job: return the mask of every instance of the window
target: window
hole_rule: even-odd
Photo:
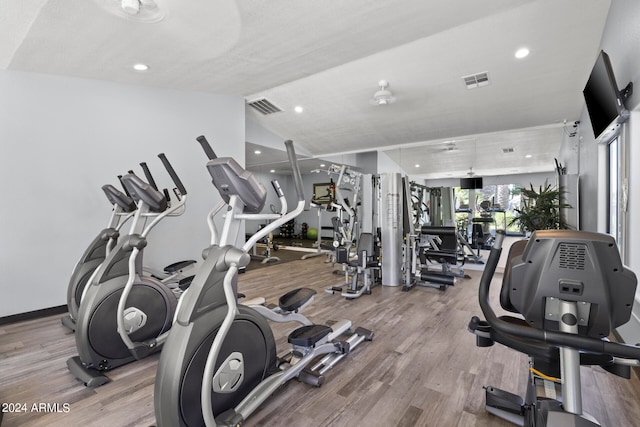
[[[622,211],[623,207],[621,202],[622,190],[622,167],[623,157],[620,137],[613,139],[607,147],[608,155],[608,214],[607,212],[608,223],[607,232],[616,239],[619,249],[623,251],[623,228]]]
[[[462,190],[457,187],[455,188],[456,206],[456,219],[458,224],[458,228],[463,229],[468,228],[469,220],[469,214],[474,215],[470,218],[488,218],[492,220],[484,226],[493,234],[496,229],[505,229],[508,234],[521,234],[520,230],[517,224],[512,224],[513,220],[517,215],[515,209],[520,207],[521,193],[519,184],[499,184],[497,185],[486,185],[481,189],[471,190]]]

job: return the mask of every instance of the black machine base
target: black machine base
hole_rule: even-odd
[[[98,371],[86,368],[82,363],[78,355],[67,360],[67,365],[70,372],[79,380],[84,383],[84,385],[90,388],[96,388],[110,382],[110,379]]]

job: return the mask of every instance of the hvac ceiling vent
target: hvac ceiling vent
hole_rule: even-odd
[[[264,115],[267,115],[283,111],[278,107],[265,98],[260,98],[255,100],[248,102],[248,106],[249,105]]]
[[[514,151],[515,151],[513,147],[508,147],[510,148],[502,148],[503,153],[505,154],[514,153]]]
[[[489,82],[488,72],[484,72],[461,77],[463,80],[467,89],[480,88],[478,87],[488,86]]]

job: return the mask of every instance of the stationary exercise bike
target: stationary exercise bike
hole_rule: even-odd
[[[186,191],[164,154],[159,154],[161,159],[176,186],[175,199],[167,200],[166,196],[132,173],[125,175],[121,180],[138,206],[132,221],[130,233],[119,239],[117,244],[101,264],[92,279],[87,285],[79,307],[75,333],[78,356],[70,358],[67,362],[69,370],[88,387],[97,387],[109,381],[103,372],[144,357],[160,349],[173,320],[179,295],[185,289],[172,289],[160,280],[143,274],[142,261],[142,252],[147,243],[146,237],[153,227],[166,217],[180,214],[185,210]]]
[[[360,328],[351,333],[351,322],[346,320],[339,321],[331,327],[312,324],[298,328],[288,336],[293,350],[282,358],[276,357],[275,341],[269,325],[263,316],[251,308],[236,303],[237,269],[249,263],[249,251],[256,242],[303,211],[305,205],[301,179],[292,142],[285,142],[293,170],[298,198],[297,207],[257,232],[240,248],[234,247],[243,220],[256,218],[264,205],[267,191],[254,177],[231,158],[216,158],[209,146],[211,160],[207,165],[214,184],[228,205],[223,231],[218,244],[211,245],[206,251],[206,258],[188,291],[181,300],[175,323],[165,344],[157,370],[154,398],[156,417],[159,426],[237,425],[247,418],[278,388],[289,380],[295,378],[316,386],[322,384],[325,372],[333,366],[363,341],[372,339],[373,332]],[[349,333],[349,339],[338,340],[343,333]]]
[[[67,306],[69,314],[61,319],[61,323],[70,330],[75,331],[78,310],[86,285],[90,280],[109,253],[115,246],[120,235],[120,231],[127,221],[131,219],[135,213],[137,205],[130,195],[117,189],[112,184],[105,184],[102,189],[112,206],[112,211],[107,228],[101,230],[86,249],[75,266],[70,278],[67,290]],[[186,260],[174,263],[164,268],[163,272],[147,271],[151,275],[166,283],[177,283],[183,280],[182,287],[191,280],[192,276],[185,274],[185,270],[195,265],[195,260]],[[157,189],[146,163],[140,163],[148,181]]]
[[[486,319],[472,318],[468,329],[477,336],[476,343],[482,348],[498,342],[530,356],[530,370],[525,398],[490,386],[485,387],[486,411],[521,426],[599,426],[593,417],[583,412],[580,375],[580,365],[599,365],[606,371],[625,378],[630,378],[630,366],[640,366],[640,347],[610,342],[606,338],[613,329],[627,322],[630,318],[637,282],[635,274],[622,265],[617,246],[613,238],[607,235],[573,230],[545,230],[534,232],[529,241],[514,242],[510,250],[503,278],[500,299],[501,308],[523,316],[496,316],[489,299],[489,288],[500,256],[504,234],[498,233],[480,282],[479,302]]]

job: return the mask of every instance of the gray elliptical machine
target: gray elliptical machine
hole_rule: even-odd
[[[258,240],[303,211],[305,203],[301,178],[292,141],[285,142],[294,177],[298,199],[297,207],[257,232],[240,248],[234,247],[243,220],[256,219],[265,203],[266,190],[254,177],[231,158],[217,158],[204,138],[199,137],[200,142],[210,158],[207,168],[218,191],[228,205],[223,231],[218,242],[205,250],[206,258],[190,287],[181,300],[175,323],[166,342],[158,365],[154,396],[154,404],[158,426],[194,426],[237,425],[247,418],[277,389],[286,382],[295,378],[318,387],[324,381],[324,373],[363,341],[372,339],[373,333],[361,327],[352,332],[350,320],[340,320],[331,327],[321,325],[305,325],[295,330],[288,336],[293,350],[283,357],[277,358],[274,338],[268,323],[262,315],[250,307],[236,304],[238,268],[248,265],[250,258],[248,252]],[[338,339],[344,334],[350,335],[346,340]],[[273,186],[281,194],[279,186]]]
[[[61,323],[71,330],[75,331],[78,310],[82,294],[86,285],[94,273],[115,246],[122,227],[134,214],[137,207],[134,200],[108,183],[101,188],[113,207],[107,228],[100,231],[84,252],[75,266],[70,278],[67,290],[67,307],[70,314],[61,318]]]
[[[479,303],[487,321],[472,317],[468,330],[476,335],[477,345],[483,348],[498,342],[530,356],[530,367],[525,398],[490,386],[485,387],[487,411],[520,426],[586,427],[599,425],[595,419],[583,411],[580,375],[580,365],[599,365],[606,371],[625,378],[630,378],[630,366],[639,366],[640,347],[611,342],[606,338],[613,329],[627,322],[630,318],[637,282],[636,275],[622,264],[615,240],[608,235],[572,230],[543,230],[534,232],[529,240],[516,242],[511,247],[504,274],[500,294],[500,305],[506,310],[523,316],[497,316],[490,303],[489,289],[502,249],[504,234],[498,233],[480,282]]]
[[[86,249],[72,271],[67,289],[67,307],[69,314],[61,319],[62,325],[75,332],[80,303],[86,284],[92,280],[99,267],[115,246],[120,235],[120,231],[127,221],[133,217],[137,208],[136,203],[123,185],[124,193],[110,184],[105,184],[102,189],[112,206],[112,211],[107,228],[101,230]],[[185,287],[193,277],[183,273],[197,262],[193,260],[186,260],[177,262],[165,267],[162,272],[154,271],[145,268],[146,272],[165,283],[175,283]],[[147,164],[143,162],[141,166],[149,183],[157,190],[156,186]],[[122,175],[117,176],[122,181]]]
[[[172,289],[158,279],[145,275],[142,267],[143,249],[147,244],[147,235],[164,217],[180,215],[185,210],[186,190],[163,153],[160,158],[176,186],[175,199],[167,200],[167,196],[131,173],[124,176],[121,181],[138,205],[133,218],[129,234],[120,238],[117,244],[97,269],[91,280],[85,287],[78,311],[75,334],[78,355],[69,359],[67,365],[72,374],[89,387],[97,387],[109,381],[104,372],[146,356],[160,349],[173,321],[180,289]],[[122,306],[121,299],[128,285],[130,294],[124,296],[127,307]],[[124,311],[118,315],[119,308]]]

